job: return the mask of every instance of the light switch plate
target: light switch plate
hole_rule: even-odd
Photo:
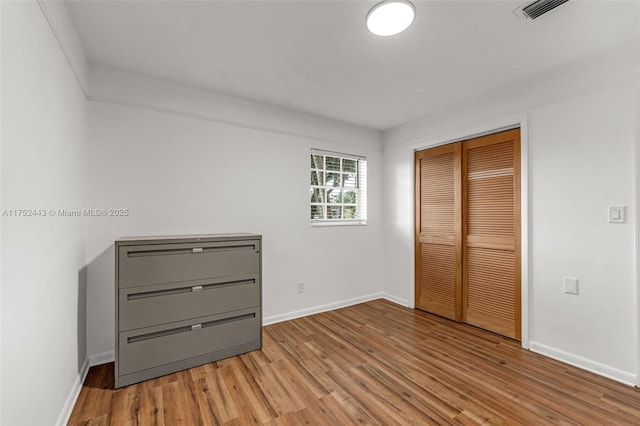
[[[578,293],[578,280],[577,278],[569,277],[565,277],[563,278],[564,286],[564,292],[567,294],[572,294],[577,295]]]
[[[608,209],[608,222],[611,223],[625,223],[625,206],[609,206]]]

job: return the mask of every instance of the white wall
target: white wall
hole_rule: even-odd
[[[529,81],[514,93],[497,93],[483,99],[471,100],[468,105],[386,132],[383,159],[384,234],[385,260],[384,291],[413,304],[413,150],[523,121],[528,127],[529,184],[530,250],[529,302],[530,326],[529,344],[531,349],[628,383],[635,383],[637,371],[637,345],[635,261],[635,191],[634,146],[636,142],[638,49],[634,52],[622,48],[618,56],[607,54],[614,62],[604,67],[599,57],[581,65],[582,75],[576,67],[570,80],[562,70],[541,76],[539,81]],[[627,205],[628,223],[607,224],[607,205]],[[580,296],[563,294],[562,276],[578,277],[580,281]]]
[[[227,110],[218,95],[199,91],[195,100],[190,101],[190,89],[157,80],[136,85],[153,87],[149,96],[139,92],[135,101],[130,91],[124,96],[114,78],[108,102],[90,101],[90,204],[96,208],[128,208],[132,213],[127,217],[101,218],[90,221],[88,240],[88,350],[93,362],[108,361],[114,348],[114,239],[130,235],[249,232],[263,234],[263,317],[268,322],[381,296],[382,287],[381,244],[381,148],[379,135],[375,132],[300,114],[245,106],[243,114],[232,105]],[[311,147],[367,156],[369,177],[368,196],[369,216],[367,226],[311,228],[309,221],[309,156]],[[306,283],[306,293],[296,294],[296,283],[301,280]],[[115,93],[133,107],[112,103]],[[259,125],[238,122],[247,118]],[[100,89],[91,87],[92,99]],[[212,103],[199,101],[208,95]],[[173,95],[181,102],[169,103]],[[140,82],[141,76],[127,76]],[[228,114],[223,122],[218,116]],[[215,111],[206,108],[216,105]]]
[[[54,424],[62,412],[73,387],[79,383],[79,374],[86,358],[85,309],[85,220],[77,217],[53,217],[49,215],[45,217],[1,217],[2,285],[1,313],[2,319],[2,416],[0,423],[10,425],[26,424],[37,425]],[[72,209],[85,207],[86,199],[86,153],[87,101],[37,2],[6,2],[2,1],[2,64],[1,209]]]
[[[636,371],[636,349],[637,325],[635,321],[635,239],[634,156],[636,108],[633,86],[623,87],[552,105],[532,112],[530,116],[531,211],[532,271],[532,322],[531,332],[532,348],[562,357],[580,357],[572,362],[592,363],[591,368],[634,382]],[[607,224],[607,209],[609,205],[627,205],[628,222],[624,224]],[[579,278],[579,297],[563,294],[562,276]]]

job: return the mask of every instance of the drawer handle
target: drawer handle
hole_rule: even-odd
[[[135,293],[130,293],[126,295],[126,300],[130,301],[147,298],[174,295],[182,293],[186,293],[192,290],[188,287],[186,288],[176,288],[164,290],[151,291],[147,292]]]
[[[204,290],[210,290],[223,287],[239,285],[256,284],[256,279],[247,279],[249,280],[226,281],[210,284],[196,286],[175,288],[171,289],[127,294],[126,300],[130,301],[135,300],[152,297],[156,297],[174,295],[190,292],[196,292]]]
[[[127,343],[129,344],[143,341],[167,336],[184,332],[190,331],[190,326],[184,326],[186,327],[181,327],[173,329],[160,331],[136,336],[132,336],[127,338]]]
[[[145,257],[152,256],[157,256],[178,255],[198,253],[209,253],[231,251],[248,250],[252,250],[258,253],[259,251],[257,244],[247,244],[237,245],[229,244],[231,245],[213,246],[209,247],[181,248],[148,249],[133,249],[127,250],[127,258]]]
[[[223,325],[221,324],[232,322],[255,318],[256,314],[254,313],[249,313],[251,314],[247,314],[235,316],[217,320],[210,321],[203,324],[202,323],[203,327],[210,327],[218,325]]]
[[[257,316],[253,313],[241,315],[211,321],[204,323],[194,324],[190,326],[186,326],[141,335],[133,336],[127,338],[127,344],[129,344],[176,334],[224,324],[227,323],[249,319],[253,319]]]

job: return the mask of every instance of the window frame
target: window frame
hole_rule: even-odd
[[[310,190],[309,213],[313,206],[322,206],[323,218],[314,218],[309,214],[311,226],[358,226],[367,224],[367,158],[362,156],[312,148],[310,154],[310,163],[309,186]],[[344,160],[356,161],[356,181],[354,186],[345,186],[345,176],[349,173],[355,173],[351,170],[344,170]],[[342,216],[338,219],[327,219],[327,209],[333,206],[340,207]],[[338,170],[329,169],[327,163],[327,157],[340,158]],[[329,203],[328,194],[332,190],[340,190],[340,202]],[[355,207],[356,217],[344,219],[344,207]],[[355,203],[345,203],[343,198],[344,192],[355,192]],[[331,185],[328,185],[328,173],[336,173],[340,176],[339,186],[333,180]],[[313,181],[313,173],[322,173],[323,180],[322,184],[316,179],[317,185]],[[320,190],[322,201],[313,201],[314,190]],[[314,163],[314,156],[323,156],[321,167]]]

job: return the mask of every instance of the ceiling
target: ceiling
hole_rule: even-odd
[[[66,2],[89,61],[234,96],[306,112],[378,130],[384,130],[452,106],[478,95],[640,39],[640,11],[638,1],[601,0],[597,1],[573,0],[533,22],[523,22],[512,10],[524,3],[519,0],[485,1],[415,1],[417,13],[413,27],[399,35],[386,38],[371,36],[363,23],[367,12],[377,1],[352,0],[244,1],[83,1]]]

